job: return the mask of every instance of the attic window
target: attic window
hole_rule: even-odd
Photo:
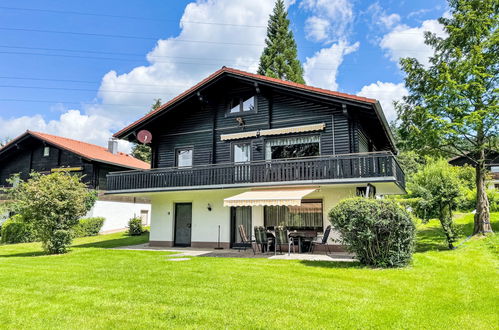
[[[255,96],[251,96],[249,97],[237,97],[233,98],[229,101],[228,108],[228,114],[233,115],[240,115],[246,113],[251,113],[256,112],[256,107]]]
[[[50,147],[46,146],[45,148],[44,146],[43,153],[43,157],[48,157],[50,154]]]

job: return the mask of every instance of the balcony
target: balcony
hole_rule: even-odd
[[[393,182],[403,191],[405,187],[405,179],[404,174],[393,154],[386,152],[375,152],[371,153],[362,153],[324,156],[305,158],[296,158],[267,161],[255,161],[244,163],[233,163],[204,165],[185,168],[161,168],[149,170],[140,170],[120,172],[114,172],[107,175],[108,194],[122,193],[189,190],[231,188],[282,185],[353,183]]]

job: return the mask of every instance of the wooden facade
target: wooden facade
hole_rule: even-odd
[[[0,150],[0,186],[9,186],[7,179],[13,175],[19,173],[21,179],[25,180],[29,178],[29,173],[33,171],[47,174],[62,169],[68,169],[72,172],[83,176],[83,181],[91,188],[103,190],[107,190],[107,181],[106,177],[108,173],[119,171],[128,170],[131,168],[112,165],[87,159],[67,150],[46,142],[32,135],[27,134],[12,145]]]
[[[150,118],[117,133],[116,137],[135,142],[137,132],[144,128],[152,133],[152,169],[159,169],[149,172],[132,172],[110,175],[110,190],[160,188],[184,186],[197,186],[200,181],[211,185],[224,184],[227,179],[233,184],[241,165],[234,165],[234,144],[250,144],[250,158],[247,163],[248,178],[247,183],[297,181],[319,179],[305,174],[306,168],[300,169],[301,160],[271,160],[265,158],[265,145],[269,140],[286,137],[314,137],[319,140],[320,157],[310,160],[308,168],[315,168],[316,175],[329,179],[337,179],[358,177],[397,177],[397,182],[403,185],[403,175],[393,155],[396,151],[385,119],[381,120],[373,105],[351,99],[327,96],[277,84],[267,83],[246,77],[223,74]],[[255,136],[243,139],[223,140],[222,135],[293,127],[311,124],[324,124],[324,129],[315,131],[275,136]],[[255,106],[253,111],[234,113],[228,112],[232,99],[254,97]],[[192,149],[192,165],[190,169],[177,169],[176,151],[182,148]],[[383,171],[381,166],[372,166],[363,172],[363,164],[379,162],[381,158],[377,152],[381,152],[384,162],[389,163],[389,171]],[[279,181],[272,179],[283,171],[277,169],[290,165]],[[366,158],[353,155],[358,153],[374,153]],[[331,163],[341,161],[341,169]],[[274,163],[272,170],[268,169],[270,163]]]

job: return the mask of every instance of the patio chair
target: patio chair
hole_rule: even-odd
[[[295,247],[294,240],[289,238],[289,234],[287,230],[281,227],[275,227],[275,246],[274,251],[276,256],[277,252],[277,247],[279,246],[280,251],[282,254],[282,250],[281,245],[288,245],[288,255],[290,255],[291,247],[292,245],[293,247],[293,253],[295,253]]]
[[[255,226],[254,229],[255,235],[255,239],[257,247],[260,247],[260,251],[263,253],[270,250],[270,246],[272,242],[272,241],[267,235],[266,229],[264,227],[260,226]]]
[[[311,251],[309,251],[313,254],[317,245],[325,246],[327,251],[326,250],[326,254],[331,253],[330,250],[328,242],[329,237],[331,230],[331,225],[327,226],[321,239],[319,241],[319,237],[311,243]]]
[[[242,249],[246,250],[248,244],[249,245],[250,245],[255,255],[256,253],[255,249],[253,245],[253,242],[254,244],[255,240],[248,239],[248,237],[245,230],[244,225],[239,225],[238,228],[241,240],[241,241],[243,244],[243,245]],[[241,251],[241,248],[238,250]]]

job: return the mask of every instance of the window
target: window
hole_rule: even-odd
[[[265,159],[269,160],[274,159],[305,157],[320,156],[320,136],[305,136],[303,137],[293,137],[274,139],[265,141]]]
[[[491,166],[490,171],[492,173],[499,173],[499,166]]]
[[[46,146],[45,148],[44,146],[43,153],[43,157],[48,157],[50,154],[50,147]]]
[[[244,98],[236,97],[231,99],[229,103],[228,110],[229,114],[238,115],[240,115],[246,113],[256,112],[255,96],[251,96],[249,97],[242,97]]]
[[[191,148],[182,148],[176,150],[176,166],[179,167],[192,167],[193,149]]]
[[[283,226],[289,229],[314,230],[322,231],[323,225],[323,219],[322,200],[302,200],[302,206],[264,206],[264,223],[265,227]]]
[[[246,144],[234,144],[233,147],[233,161],[237,163],[248,162],[251,160],[251,148],[249,143],[244,143]]]

